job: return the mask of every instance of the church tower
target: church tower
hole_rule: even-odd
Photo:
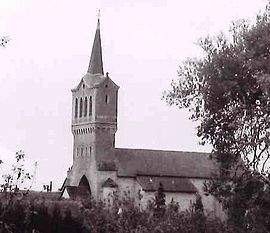
[[[73,165],[68,176],[68,183],[73,186],[86,185],[89,183],[89,190],[94,197],[98,197],[99,183],[98,172],[100,167],[105,166],[109,166],[111,171],[115,168],[114,159],[115,135],[117,128],[117,107],[118,91],[119,87],[110,79],[108,73],[104,76],[103,66],[101,40],[100,31],[100,20],[98,19],[89,66],[86,74],[85,74],[76,88],[72,89],[72,132],[74,140],[73,147]]]

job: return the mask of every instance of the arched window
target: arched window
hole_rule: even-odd
[[[83,156],[83,147],[81,147],[81,156]]]
[[[82,98],[80,98],[80,102],[79,111],[79,117],[82,117],[82,113],[83,103]]]
[[[89,99],[89,116],[92,116],[92,96],[90,96]]]
[[[84,117],[88,116],[87,115],[88,107],[88,101],[86,96],[85,98],[84,111]]]
[[[78,116],[78,100],[76,97],[75,104],[75,118],[79,117]]]

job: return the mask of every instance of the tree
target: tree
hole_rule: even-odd
[[[10,172],[6,174],[3,174],[2,177],[4,178],[4,182],[0,185],[0,192],[5,192],[9,195],[12,196],[18,192],[20,188],[24,185],[29,181],[33,180],[34,175],[36,170],[37,164],[38,163],[35,163],[34,172],[33,171],[34,174],[32,174],[26,170],[25,165],[25,153],[21,150],[20,150],[16,152],[15,156],[16,162],[13,164]],[[29,191],[32,186],[33,182],[28,186],[27,191]]]
[[[8,37],[3,36],[1,37],[0,38],[0,47],[6,47],[7,43],[8,43],[9,39]]]
[[[157,217],[162,217],[164,214],[166,205],[165,204],[165,196],[164,189],[162,183],[159,183],[159,188],[158,186],[157,194],[155,196],[155,204],[154,215]]]
[[[0,201],[1,205],[0,220],[0,226],[2,222],[6,227],[10,228],[13,226],[8,224],[12,223],[15,226],[16,223],[16,232],[22,232],[24,228],[23,216],[25,215],[25,211],[20,204],[23,199],[28,193],[32,186],[33,182],[29,185],[27,190],[21,191],[20,189],[22,185],[26,185],[27,181],[31,181],[34,175],[30,174],[25,168],[25,152],[21,151],[17,151],[15,157],[16,161],[13,165],[10,172],[2,175],[3,179],[4,179],[2,183],[0,183]],[[0,165],[4,162],[0,161]],[[30,215],[28,219],[31,219]],[[36,163],[35,168],[36,170]]]
[[[169,104],[189,109],[191,113],[191,119],[199,123],[197,133],[202,144],[209,143],[212,147],[211,159],[215,159],[219,166],[219,171],[215,174],[218,178],[213,180],[206,185],[207,190],[218,198],[226,209],[240,203],[237,208],[231,208],[239,211],[239,207],[243,217],[258,205],[255,200],[258,195],[258,191],[263,192],[270,184],[269,174],[270,148],[270,44],[270,4],[268,4],[263,12],[257,15],[255,23],[251,24],[245,20],[234,21],[227,37],[223,33],[214,37],[209,36],[200,40],[198,44],[204,52],[202,58],[188,59],[179,67],[179,79],[172,82],[171,89],[165,93],[164,97]],[[256,190],[256,184],[260,184],[260,188]],[[238,190],[242,190],[240,196]]]
[[[195,203],[193,203],[193,210],[195,226],[197,232],[200,233],[205,233],[206,231],[206,218],[204,214],[204,207],[203,205],[201,196],[198,194],[197,193]]]

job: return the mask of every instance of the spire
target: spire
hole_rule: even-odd
[[[100,20],[98,16],[98,19],[96,31],[93,45],[92,50],[89,66],[87,72],[91,74],[104,74],[103,70],[102,51],[101,45],[100,30]]]

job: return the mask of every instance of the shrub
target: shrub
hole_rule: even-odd
[[[101,201],[87,200],[74,201],[66,200],[57,200],[33,199],[29,198],[21,199],[14,198],[11,202],[7,202],[2,198],[0,201],[0,232],[14,232],[18,233],[39,232],[55,232],[60,233],[64,232],[79,233],[157,233],[195,233],[199,232],[212,233],[224,232],[225,233],[232,233],[228,226],[217,219],[210,217],[204,215],[202,205],[200,205],[200,198],[195,204],[193,209],[186,211],[179,211],[179,204],[172,201],[168,206],[163,205],[163,216],[155,216],[155,208],[150,208],[142,209],[136,204],[134,200],[127,195],[124,199],[116,198],[110,206]]]

